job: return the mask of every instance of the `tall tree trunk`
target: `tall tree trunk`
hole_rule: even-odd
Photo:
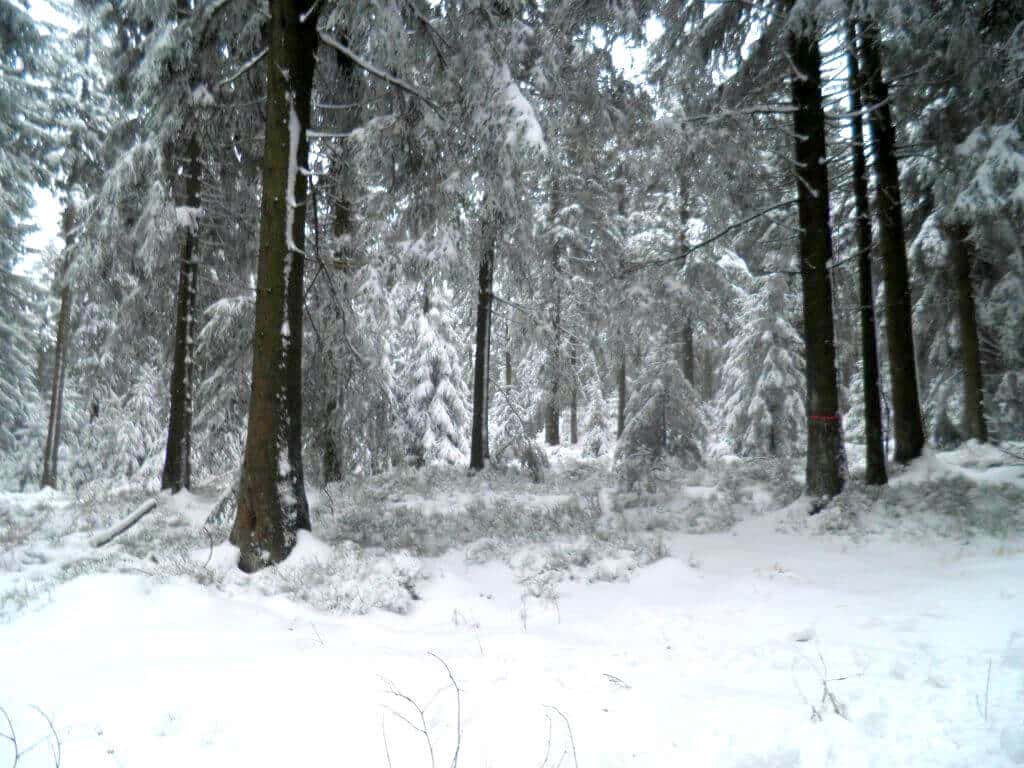
[[[832,497],[841,491],[844,481],[845,457],[838,403],[831,287],[828,263],[832,257],[826,139],[821,87],[821,60],[815,25],[811,21],[788,33],[789,58],[795,71],[791,79],[794,127],[800,237],[799,249],[803,292],[803,313],[806,354],[808,439],[806,478],[808,495]]]
[[[486,348],[487,354],[486,358],[485,375],[484,416],[483,431],[483,445],[485,462],[490,460],[489,423],[492,387],[491,361],[492,353],[493,321],[494,307],[493,296],[488,308],[487,331],[488,331]]]
[[[627,400],[627,381],[626,360],[627,356],[624,347],[621,351],[619,364],[617,370],[617,393],[618,397],[617,410],[617,437],[621,437],[625,426],[625,415]]]
[[[682,366],[684,375],[686,379],[691,385],[695,385],[695,359],[693,323],[687,319],[683,328],[682,337]]]
[[[960,339],[963,368],[964,396],[963,430],[966,436],[982,442],[987,442],[988,436],[984,413],[984,393],[978,327],[972,278],[972,270],[975,259],[975,247],[970,238],[970,230],[967,225],[958,223],[948,228],[955,284],[956,284]]]
[[[230,541],[240,548],[240,568],[250,572],[284,559],[294,546],[298,529],[309,529],[309,517],[303,477],[302,452],[302,372],[303,284],[307,179],[304,170],[308,162],[307,132],[318,36],[316,31],[318,3],[314,0],[271,0],[266,121],[251,400],[237,511]]]
[[[886,325],[890,366],[895,444],[895,461],[905,463],[921,455],[925,440],[919,398],[911,312],[912,308],[896,147],[896,134],[890,110],[888,88],[883,77],[877,25],[871,21],[861,23],[863,74],[863,98],[869,113],[877,188],[876,202],[880,220],[880,251],[882,259],[886,298]]]
[[[198,210],[200,206],[201,173],[199,144],[194,134],[188,138],[184,204],[192,211],[190,224],[185,228],[179,273],[173,365],[170,387],[170,412],[164,464],[160,487],[176,492],[190,487],[191,471],[191,433],[193,409],[192,397],[194,350],[194,321],[197,269],[195,249]]]
[[[578,385],[576,339],[574,338],[570,340],[570,375],[572,376],[570,398],[570,441],[572,445],[578,444]]]
[[[355,218],[352,187],[351,150],[347,139],[342,141],[335,151],[331,175],[335,181],[331,228],[333,243],[333,264],[341,278],[342,287],[340,299],[335,298],[333,310],[336,322],[346,329],[352,310],[352,277],[359,267],[353,240],[355,232]],[[323,432],[322,473],[324,484],[342,480],[344,467],[335,438],[336,421],[344,417],[345,386],[350,379],[352,362],[348,353],[336,357],[337,380],[333,382],[333,393],[327,402]],[[356,107],[361,97],[360,74],[354,63],[340,52],[336,51],[336,67],[335,84],[340,102],[352,106],[341,111],[337,124],[337,130],[342,133],[355,129],[361,122],[361,110]],[[312,199],[313,216],[317,215],[318,196],[314,191]],[[341,33],[339,39],[347,45],[349,41],[347,34]]]
[[[512,339],[511,338],[509,321],[506,317],[505,330],[506,335],[505,358],[505,387],[511,387],[513,383]]]
[[[62,226],[65,243],[65,254],[59,280],[61,299],[55,345],[47,435],[44,450],[43,470],[40,485],[56,489],[58,480],[58,462],[61,437],[63,398],[70,331],[70,317],[72,298],[69,279],[70,253],[74,238],[75,212],[73,205],[69,202],[64,212]]]
[[[490,335],[489,330],[492,297],[496,231],[495,223],[486,219],[483,225],[481,254],[479,270],[479,282],[474,369],[473,405],[470,456],[470,468],[475,470],[484,469],[486,432],[485,428],[487,401],[487,364]]]
[[[702,399],[706,402],[712,400],[714,396],[715,382],[714,355],[713,350],[709,347],[704,347],[702,357],[703,359],[702,364],[701,389]]]
[[[548,445],[560,445],[560,417],[561,411],[560,394],[561,372],[561,291],[559,254],[560,240],[556,233],[551,249],[552,277],[554,284],[554,292],[551,312],[552,336],[549,360],[549,389],[547,401],[545,427],[545,438]],[[550,216],[552,227],[558,226],[561,201],[558,180],[553,178],[552,183]]]
[[[872,236],[861,108],[859,63],[856,54],[856,30],[854,21],[849,21],[847,36],[848,47],[849,95],[851,118],[853,182],[857,228],[856,232],[858,270],[866,447],[866,473],[865,480],[868,485],[881,485],[887,483],[879,381],[879,366],[876,335],[871,257]]]

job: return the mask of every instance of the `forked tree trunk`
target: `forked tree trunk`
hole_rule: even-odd
[[[876,203],[880,220],[880,252],[882,257],[886,299],[886,320],[891,382],[896,461],[905,463],[921,455],[925,441],[919,397],[912,325],[912,308],[896,147],[896,134],[890,110],[888,88],[883,77],[878,29],[874,22],[868,21],[861,24],[861,40],[863,99],[869,112],[876,181]]]
[[[252,390],[236,517],[230,539],[240,550],[240,568],[250,572],[284,559],[295,545],[297,530],[310,528],[303,476],[302,451],[302,373],[303,283],[307,178],[304,172],[308,161],[307,131],[310,114],[310,99],[318,39],[316,30],[318,1],[314,0],[270,0],[266,134],[263,164],[260,241],[253,355]]]
[[[832,256],[825,124],[821,88],[821,60],[815,24],[810,21],[788,33],[789,58],[795,71],[791,78],[800,233],[799,244],[803,297],[803,313],[806,356],[808,439],[806,481],[808,495],[832,497],[840,492],[844,482],[845,456],[838,402],[830,273],[827,265]]]
[[[970,228],[964,224],[956,224],[948,228],[954,276],[957,289],[958,319],[963,368],[964,395],[963,430],[966,437],[987,443],[988,436],[984,413],[984,392],[978,327],[972,279],[972,270],[975,259],[975,247],[970,238]]]
[[[484,469],[485,458],[487,391],[487,366],[490,335],[489,331],[493,285],[493,274],[496,239],[496,225],[490,221],[485,221],[483,225],[482,239],[483,239],[479,271],[479,281],[474,368],[474,381],[470,460],[470,468],[475,470]]]
[[[65,255],[59,279],[61,301],[56,334],[47,435],[44,450],[43,470],[40,485],[56,489],[58,480],[58,462],[61,433],[64,388],[70,331],[70,317],[72,298],[69,281],[70,249],[73,243],[73,234],[75,211],[70,201],[63,215],[62,229],[65,242]]]
[[[848,49],[849,89],[853,184],[857,227],[856,231],[859,292],[866,447],[866,473],[865,480],[868,485],[881,485],[887,483],[879,381],[879,366],[877,346],[871,258],[872,235],[861,108],[859,63],[856,54],[856,25],[851,21],[848,25],[847,39]]]
[[[164,465],[160,487],[176,492],[190,487],[191,471],[191,433],[193,409],[192,397],[194,358],[194,321],[197,268],[195,250],[198,210],[200,206],[200,148],[194,133],[187,142],[188,159],[186,168],[184,205],[190,209],[190,223],[185,229],[180,261],[176,316],[174,351],[170,389],[170,412]]]

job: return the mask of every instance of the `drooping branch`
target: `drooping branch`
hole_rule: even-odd
[[[320,31],[319,35],[322,42],[333,48],[347,58],[354,64],[369,74],[390,84],[402,91],[424,102],[441,116],[440,106],[431,98],[397,76],[361,57],[347,46],[328,33]]]

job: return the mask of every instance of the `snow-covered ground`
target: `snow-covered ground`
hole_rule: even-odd
[[[973,446],[919,461],[880,495],[857,487],[817,517],[806,518],[806,500],[785,499],[753,475],[706,472],[685,479],[691,488],[617,494],[603,469],[560,457],[548,484],[534,490],[497,475],[480,478],[434,477],[435,495],[398,480],[374,496],[367,486],[318,497],[314,536],[304,535],[288,563],[253,577],[237,573],[222,525],[203,528],[214,494],[164,497],[158,510],[109,546],[92,549],[89,537],[132,510],[138,497],[86,503],[53,493],[0,495],[0,702],[0,733],[15,732],[24,766],[53,766],[57,733],[63,766],[436,766],[582,768],[697,766],[740,768],[944,766],[1024,765],[1024,470],[989,448]],[[354,529],[372,513],[389,520],[353,545]],[[12,763],[13,745],[0,737],[0,767]],[[409,544],[404,554],[372,547],[397,541]],[[452,549],[437,543],[461,530]]]

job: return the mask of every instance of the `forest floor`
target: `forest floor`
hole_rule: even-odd
[[[970,445],[955,452],[932,454],[899,473],[884,491],[856,485],[813,518],[795,480],[797,468],[769,462],[723,462],[695,472],[667,472],[636,493],[618,492],[606,464],[557,451],[548,477],[540,484],[495,469],[471,478],[462,471],[401,472],[311,494],[314,526],[285,563],[250,577],[237,571],[225,521],[208,521],[218,489],[160,497],[157,510],[110,544],[95,548],[92,537],[128,514],[143,498],[137,492],[86,499],[50,492],[0,495],[0,767],[18,766],[343,766],[543,768],[673,767],[750,768],[1024,765],[1024,466],[994,448]]]

